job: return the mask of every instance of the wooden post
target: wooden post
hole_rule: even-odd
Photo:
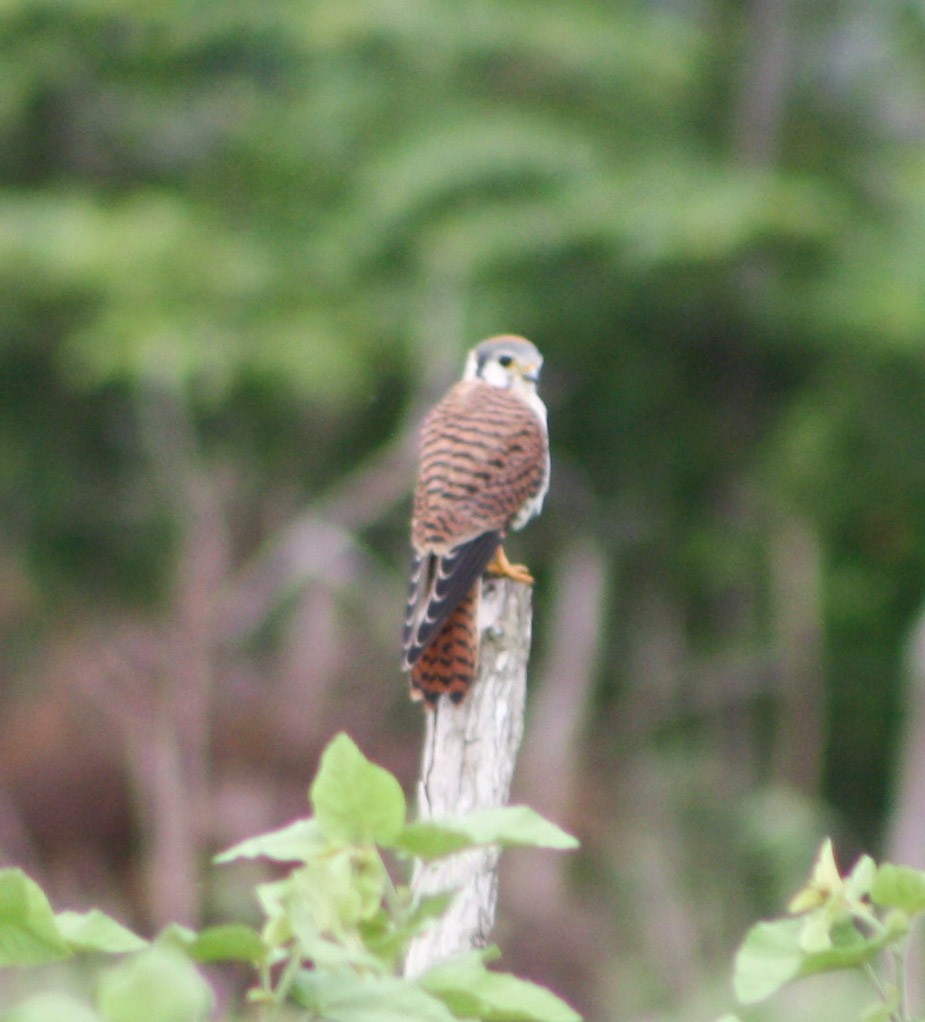
[[[418,784],[418,813],[421,820],[438,819],[501,806],[507,802],[514,767],[523,732],[527,666],[531,636],[532,588],[506,579],[485,578],[479,612],[480,650],[478,679],[461,707],[442,697],[433,711],[427,711],[420,780]],[[418,975],[446,957],[489,944],[497,902],[498,849],[477,849],[430,863],[418,863],[410,884],[416,897],[454,889],[457,893],[444,917],[412,942],[405,963],[405,975]]]

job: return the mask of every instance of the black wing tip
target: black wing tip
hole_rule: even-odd
[[[489,530],[456,546],[443,556],[415,554],[413,559],[411,585],[403,632],[403,668],[410,671],[439,633],[443,626],[482,575],[504,538],[504,530]],[[421,582],[423,564],[432,557],[436,562],[427,574],[433,581],[433,590],[422,619],[414,627],[413,612],[417,604],[416,596]],[[444,569],[449,569],[445,576]]]
[[[412,670],[414,666],[420,658],[426,647],[417,644],[406,646],[403,652],[402,661],[402,669],[406,671]]]

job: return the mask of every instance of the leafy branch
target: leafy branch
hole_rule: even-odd
[[[735,962],[734,987],[739,1002],[746,1006],[766,1000],[792,981],[823,972],[858,971],[869,980],[877,1000],[858,1016],[864,1022],[921,1022],[923,1015],[911,1013],[905,984],[910,933],[915,922],[925,915],[925,871],[889,863],[877,865],[869,855],[861,856],[848,874],[840,874],[831,841],[827,839],[820,848],[809,882],[790,900],[788,917],[761,922],[752,927],[738,951]],[[726,1016],[721,1022],[738,1022],[733,1016]]]
[[[201,967],[205,963],[244,962],[254,968],[255,980],[247,998],[259,1022],[299,1019],[308,1022],[448,1022],[460,1018],[500,1022],[579,1022],[576,1013],[549,990],[486,966],[499,954],[492,946],[439,963],[417,978],[402,977],[399,970],[410,939],[443,914],[453,891],[414,900],[406,883],[392,880],[384,855],[408,866],[414,858],[431,860],[483,845],[531,845],[561,850],[576,847],[576,840],[526,807],[495,809],[443,821],[408,822],[405,797],[395,776],[367,760],[349,737],[340,733],[327,747],[309,793],[312,815],[269,833],[247,839],[216,857],[217,864],[261,858],[290,867],[282,877],[258,885],[255,892],[264,920],[258,929],[240,923],[212,926],[198,932],[173,924],[149,942],[99,911],[55,913],[38,885],[18,869],[0,870],[0,966],[38,966],[90,952],[122,957],[99,975],[92,1007],[64,994],[39,994],[1,1016],[4,1022],[129,1022],[143,1016],[149,1022],[203,1022],[214,1010],[215,995]]]

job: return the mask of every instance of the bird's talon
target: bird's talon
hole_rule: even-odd
[[[530,585],[534,583],[534,578],[530,573],[527,567],[521,564],[510,565],[511,570],[507,573],[507,577],[519,582]]]
[[[520,564],[512,564],[507,557],[503,547],[499,547],[492,560],[487,567],[487,573],[508,578],[521,583],[531,585],[535,582],[526,565]]]

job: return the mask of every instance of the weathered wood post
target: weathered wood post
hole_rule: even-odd
[[[434,710],[425,713],[425,733],[417,795],[420,820],[439,819],[506,804],[518,751],[523,733],[527,667],[531,638],[532,588],[520,582],[490,577],[483,580],[479,616],[480,648],[478,678],[461,707],[442,697]],[[458,892],[443,918],[413,941],[404,964],[406,975],[417,975],[446,957],[489,944],[497,903],[497,872],[500,850],[493,848],[472,850],[429,863],[419,862],[412,879],[412,891],[418,897],[452,889]]]

